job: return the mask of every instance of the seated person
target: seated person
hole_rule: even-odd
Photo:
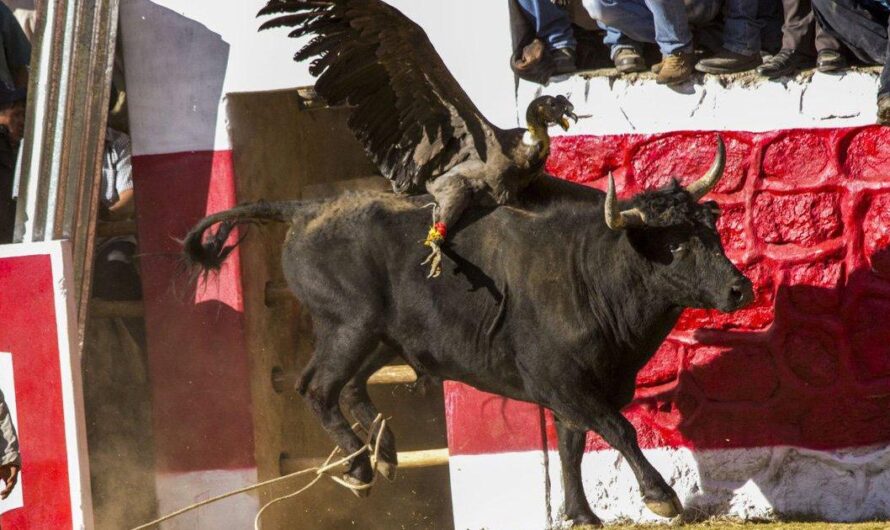
[[[727,0],[725,6],[724,24],[722,37],[723,45],[713,56],[700,60],[695,67],[700,72],[715,74],[723,74],[740,72],[754,69],[761,64],[761,25],[758,20],[759,0]]]
[[[9,496],[17,484],[19,472],[21,468],[21,460],[19,452],[19,446],[16,431],[2,392],[0,390],[0,479],[3,483],[3,487],[0,491],[0,500],[5,499]]]
[[[592,17],[599,21],[616,40],[618,33],[632,40],[627,42],[610,42],[613,46],[613,58],[617,58],[618,46],[632,46],[630,42],[657,43],[662,54],[663,61],[655,69],[658,73],[656,80],[660,84],[675,84],[688,80],[694,71],[695,57],[693,47],[693,37],[690,26],[707,24],[719,15],[723,3],[718,0],[665,0],[656,1],[636,0],[583,0],[583,4]]]
[[[554,67],[553,75],[562,75],[577,71],[576,60],[576,43],[569,15],[565,10],[554,4],[552,0],[517,0],[518,5],[528,20],[533,24],[536,35],[546,44],[550,58]]]
[[[765,77],[774,78],[791,75],[811,64],[815,53],[817,69],[822,72],[831,72],[845,69],[847,65],[846,60],[840,50],[840,43],[823,29],[821,25],[817,23],[813,14],[811,0],[783,0],[784,22],[782,29],[782,50],[767,60],[762,66],[758,67],[757,72]]]
[[[16,209],[16,201],[13,197],[13,193],[18,147],[24,132],[26,97],[25,89],[12,89],[0,82],[0,244],[12,243],[15,223]]]
[[[105,151],[103,159],[99,219],[105,221],[118,221],[132,218],[135,210],[132,175],[130,139],[128,135],[109,127],[106,131]],[[141,286],[134,259],[137,248],[133,236],[110,237],[96,242],[96,254],[95,275],[93,283],[93,293],[95,297],[110,300],[141,300]]]
[[[890,0],[813,0],[812,5],[817,20],[827,32],[843,44],[859,59],[870,64],[884,65],[880,78],[877,99],[878,123],[890,126],[890,65],[886,64],[890,56],[887,51],[890,44],[888,37],[888,17],[890,17]]]

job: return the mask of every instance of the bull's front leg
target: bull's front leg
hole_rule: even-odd
[[[573,525],[585,525],[602,526],[600,519],[593,513],[586,498],[583,487],[581,468],[586,438],[586,432],[573,429],[555,416],[559,447],[559,453],[562,471],[562,478],[565,500],[564,510],[566,518],[572,521]]]
[[[659,473],[648,461],[639,447],[635,428],[617,409],[600,399],[588,396],[578,403],[568,404],[560,404],[550,407],[557,416],[561,416],[564,421],[596,432],[611,446],[620,452],[628,462],[638,482],[645,505],[653,512],[663,517],[674,517],[682,513],[683,508],[676,494]]]

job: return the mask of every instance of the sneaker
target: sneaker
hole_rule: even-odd
[[[617,71],[623,74],[637,72],[642,72],[647,70],[645,62],[641,54],[635,48],[622,48],[617,51],[613,59],[613,62]]]
[[[567,47],[566,48],[562,48],[551,50],[551,56],[554,66],[554,70],[553,75],[560,75],[572,73],[577,71],[576,60],[576,54],[575,49]]]
[[[681,52],[664,56],[656,78],[657,84],[674,84],[681,83],[689,79],[694,72],[695,57],[693,53],[689,52]]]
[[[741,72],[754,69],[762,63],[762,60],[759,53],[752,55],[747,55],[739,54],[723,48],[711,57],[702,60],[698,62],[695,68],[701,72],[713,74],[724,74]]]
[[[878,109],[877,116],[879,124],[884,125],[890,125],[890,95],[884,95],[879,98],[877,103]]]
[[[816,66],[818,71],[823,73],[834,72],[846,69],[848,64],[844,55],[837,50],[826,49],[818,52],[817,62]]]
[[[781,51],[769,58],[760,66],[756,68],[757,73],[770,79],[792,75],[801,69],[811,59],[793,49],[782,49]]]

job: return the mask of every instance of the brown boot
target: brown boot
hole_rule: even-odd
[[[656,80],[657,84],[674,84],[681,83],[689,79],[692,75],[694,71],[695,60],[694,53],[690,52],[671,54],[663,56],[663,60],[659,65]]]

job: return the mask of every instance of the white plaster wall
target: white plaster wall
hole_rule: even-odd
[[[138,155],[214,149],[222,150],[230,147],[225,116],[225,93],[272,90],[314,84],[307,65],[294,63],[292,58],[300,43],[287,37],[287,28],[257,33],[260,22],[255,16],[266,0],[121,0],[121,19],[134,153]],[[515,125],[515,82],[508,63],[511,45],[506,1],[453,0],[446,3],[430,0],[391,0],[391,4],[402,10],[428,32],[430,39],[460,83],[485,114],[495,123],[504,127]]]
[[[677,493],[685,508],[684,519],[691,520],[720,516],[754,519],[801,515],[831,521],[887,520],[890,516],[890,500],[886,493],[890,484],[890,446],[875,446],[837,451],[816,451],[783,447],[696,451],[668,448],[644,450],[645,455]],[[453,457],[451,468],[456,530],[543,530],[572,527],[564,518],[561,473],[558,452],[552,451],[545,465],[542,452],[513,453]],[[625,459],[614,449],[587,453],[582,463],[583,484],[593,511],[605,522],[627,521],[671,523],[648,511],[642,503],[637,483]],[[549,484],[540,475],[544,468],[549,475]]]
[[[556,127],[552,133],[573,135],[588,134],[597,135],[635,133],[655,133],[683,130],[732,130],[757,132],[793,128],[846,127],[876,123],[877,69],[870,68],[839,75],[808,73],[789,78],[771,81],[753,76],[704,76],[694,83],[688,83],[675,88],[656,84],[651,75],[631,77],[607,76],[588,77],[576,76],[543,86],[521,80],[517,91],[518,109],[525,109],[531,100],[542,94],[566,94],[575,106],[577,114],[585,116],[565,134]]]

